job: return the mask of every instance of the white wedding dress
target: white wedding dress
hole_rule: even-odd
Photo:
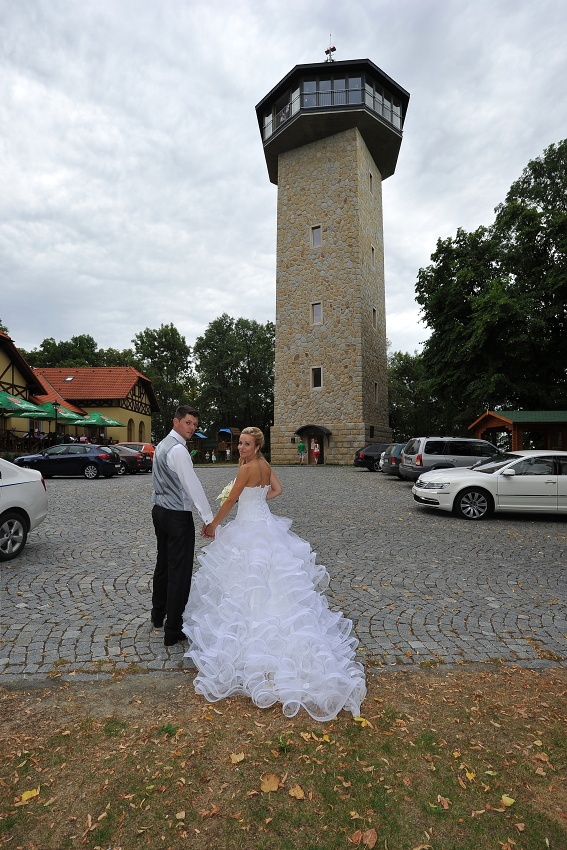
[[[289,530],[292,521],[272,514],[266,501],[267,487],[247,487],[240,494],[236,519],[217,530],[216,537],[199,555],[201,566],[194,576],[189,600],[184,613],[183,629],[189,640],[188,656],[196,665],[195,690],[213,702],[232,695],[247,695],[261,709],[281,701],[284,715],[294,717],[302,706],[317,721],[329,721],[345,708],[358,717],[366,691],[363,665],[354,659],[358,641],[352,634],[352,623],[339,612],[332,612],[323,591],[330,581],[326,569],[315,563],[315,555],[308,543]]]

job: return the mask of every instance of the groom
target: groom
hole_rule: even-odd
[[[213,515],[206,496],[194,470],[192,461],[186,445],[198,427],[199,415],[197,410],[187,405],[180,405],[174,414],[172,431],[156,446],[152,474],[154,491],[152,497],[152,518],[157,541],[157,558],[153,578],[151,621],[157,629],[164,625],[164,645],[170,646],[187,639],[182,630],[182,616],[190,593],[195,543],[195,530],[192,510],[196,508],[204,524],[211,522]]]

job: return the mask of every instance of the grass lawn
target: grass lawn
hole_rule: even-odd
[[[336,721],[320,725],[301,712],[294,720],[285,719],[277,708],[261,710],[242,697],[210,705],[193,693],[191,672],[156,675],[131,674],[96,683],[52,681],[45,688],[0,688],[2,736],[0,846],[19,850],[132,850],[136,848],[213,850],[304,850],[360,847],[401,850],[567,850],[567,667],[552,667],[540,670],[488,664],[401,672],[368,668],[369,693],[359,720],[343,713]]]

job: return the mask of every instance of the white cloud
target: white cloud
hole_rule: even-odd
[[[417,271],[428,263],[437,239],[493,221],[493,210],[529,161],[565,135],[561,97],[566,72],[563,43],[567,6],[554,0],[364,0],[341,4],[327,0],[216,1],[200,0],[81,0],[0,0],[0,317],[19,346],[30,350],[48,336],[60,340],[90,332],[101,347],[127,348],[136,332],[173,321],[190,345],[221,312],[264,321],[275,319],[276,188],[269,183],[254,107],[295,64],[323,60],[331,32],[337,59],[369,58],[412,94],[397,171],[384,185],[384,206],[388,334],[394,350],[414,351],[427,336],[413,297]]]

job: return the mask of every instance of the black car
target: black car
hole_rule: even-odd
[[[115,444],[112,449],[119,454],[121,468],[119,474],[124,474],[126,473],[135,474],[142,471],[151,471],[152,464],[149,456],[129,447],[119,444]]]
[[[354,465],[360,467],[365,467],[371,471],[379,471],[381,454],[387,449],[390,444],[388,442],[383,444],[372,444],[361,449],[356,452],[354,460]]]
[[[401,462],[401,456],[405,443],[395,443],[388,446],[384,453],[381,470],[385,474],[395,475],[401,478],[399,470],[399,466]]]
[[[16,458],[14,463],[20,467],[39,470],[46,479],[55,475],[70,476],[81,475],[88,479],[95,479],[101,476],[108,478],[120,472],[120,458],[117,452],[107,446],[92,444],[80,444],[72,443],[52,446],[38,453],[26,455]]]

